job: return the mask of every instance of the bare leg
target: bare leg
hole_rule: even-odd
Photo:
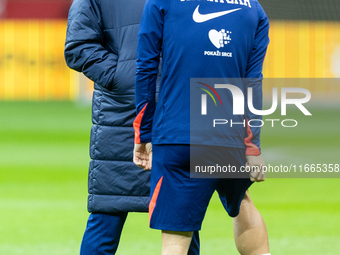
[[[182,232],[166,231],[162,231],[162,255],[187,255],[192,238],[193,232]]]
[[[254,255],[269,254],[269,244],[267,231],[265,223],[261,215],[256,208],[251,199],[248,190],[245,196],[241,203],[239,215],[233,219],[234,237],[236,246],[241,255]]]

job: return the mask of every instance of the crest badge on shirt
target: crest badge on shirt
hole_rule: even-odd
[[[229,52],[219,51],[219,49],[223,48],[230,43],[231,43],[232,39],[231,38],[232,32],[224,29],[222,29],[219,31],[218,31],[215,29],[211,29],[208,34],[208,37],[210,41],[218,50],[216,51],[204,51],[204,55],[209,56],[217,56],[228,57],[232,57],[232,52]]]

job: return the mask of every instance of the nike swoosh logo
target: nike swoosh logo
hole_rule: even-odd
[[[223,16],[230,13],[237,11],[243,9],[241,8],[230,10],[219,12],[212,13],[208,14],[200,14],[198,10],[199,9],[199,5],[198,5],[193,14],[193,19],[196,23],[200,23],[205,22],[212,19]]]

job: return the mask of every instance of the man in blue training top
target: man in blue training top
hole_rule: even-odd
[[[269,254],[265,224],[251,201],[247,190],[254,181],[263,181],[265,177],[261,170],[241,179],[190,179],[190,153],[199,158],[203,158],[208,163],[215,163],[227,159],[230,164],[239,168],[245,165],[256,166],[260,169],[264,164],[260,150],[260,128],[248,125],[244,127],[239,125],[217,134],[224,139],[216,139],[213,133],[202,145],[200,137],[190,132],[190,78],[241,78],[249,79],[244,83],[235,84],[241,92],[245,93],[248,87],[252,87],[255,109],[262,109],[262,66],[269,40],[268,36],[269,22],[264,10],[256,0],[205,0],[201,1],[169,0],[147,0],[144,10],[139,32],[137,53],[136,96],[137,117],[134,122],[135,136],[134,163],[145,169],[151,169],[151,199],[149,207],[150,227],[162,230],[163,254],[186,254],[194,231],[200,230],[207,206],[214,191],[218,191],[221,201],[229,215],[234,217],[234,229],[236,244],[240,253],[256,255]],[[250,119],[261,119],[247,109],[243,116],[233,116],[232,104],[228,101],[225,114],[245,123]],[[162,76],[157,107],[155,103],[155,89],[160,51],[163,57]],[[233,43],[227,43],[228,32],[232,33]],[[212,149],[215,145],[219,148],[217,152]],[[219,50],[223,47],[227,52]]]

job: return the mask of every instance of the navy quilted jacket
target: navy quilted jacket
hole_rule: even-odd
[[[89,193],[88,202],[88,212],[108,213],[130,211],[148,211],[150,180],[150,171],[145,171],[135,166],[132,162],[133,141],[134,135],[132,124],[135,117],[134,84],[136,68],[136,59],[137,37],[140,22],[145,0],[74,0],[69,13],[65,51],[65,58],[68,66],[78,72],[82,72],[90,79],[95,82],[94,88],[92,110],[92,118],[93,124],[91,132],[90,151],[91,160],[89,169],[88,188]]]

